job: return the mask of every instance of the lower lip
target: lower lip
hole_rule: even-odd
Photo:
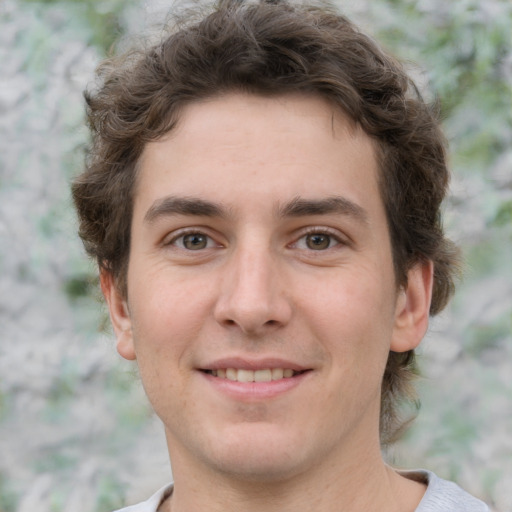
[[[311,372],[307,371],[293,377],[280,379],[266,382],[243,382],[233,381],[226,378],[221,378],[202,372],[203,377],[217,390],[235,399],[252,401],[273,398],[292,390],[306,379],[307,379]]]

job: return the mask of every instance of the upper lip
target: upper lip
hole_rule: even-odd
[[[201,370],[215,370],[231,368],[257,371],[257,370],[278,368],[289,369],[296,371],[303,371],[311,368],[295,362],[279,358],[266,358],[260,359],[237,357],[230,357],[226,358],[217,359],[200,367]]]

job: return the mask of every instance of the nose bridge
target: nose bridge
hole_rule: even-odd
[[[291,311],[282,282],[283,277],[280,273],[278,256],[274,254],[266,243],[247,240],[245,243],[241,241],[233,251],[232,256],[226,263],[216,310],[217,320],[224,324],[236,325],[243,331],[247,333],[255,333],[270,326],[286,323]]]

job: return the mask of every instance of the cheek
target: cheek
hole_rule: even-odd
[[[147,352],[153,352],[156,359],[168,352],[178,352],[181,346],[187,346],[193,338],[197,336],[208,316],[211,300],[211,296],[207,287],[203,286],[194,279],[182,279],[174,273],[160,271],[152,273],[146,273],[144,280],[139,280],[129,289],[130,296],[134,299],[129,301],[136,347],[141,351],[147,348]]]
[[[310,286],[304,285],[297,295],[301,310],[310,312],[312,318],[318,318],[318,325],[322,325],[328,328],[336,328],[340,325],[363,331],[371,328],[372,324],[383,323],[391,324],[393,319],[394,303],[390,286],[378,274],[347,269],[348,270],[326,279],[320,284],[314,283]]]
[[[171,303],[161,300],[155,295],[144,302],[140,298],[132,315],[132,326],[137,363],[141,380],[147,396],[152,406],[159,416],[163,414],[168,410],[178,410],[184,407],[185,398],[183,393],[188,375],[187,370],[191,365],[188,349],[194,345],[194,324],[183,309],[180,302]]]
[[[315,337],[320,340],[327,353],[348,371],[359,368],[363,364],[369,364],[380,370],[387,359],[390,345],[394,322],[393,298],[390,294],[391,288],[385,284],[381,277],[365,272],[348,272],[344,275],[338,275],[321,286],[302,293],[302,304],[300,308],[315,333]]]

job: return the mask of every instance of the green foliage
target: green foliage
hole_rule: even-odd
[[[99,479],[97,490],[97,503],[96,507],[98,511],[104,511],[117,509],[122,501],[125,494],[124,486],[111,474]]]
[[[58,423],[66,420],[68,415],[71,403],[77,395],[77,390],[79,383],[78,375],[69,368],[67,370],[63,368],[58,376],[54,380],[48,392],[45,413],[45,418],[48,423]]]
[[[0,472],[0,512],[15,512],[16,508],[17,498],[18,498],[11,488],[8,480],[4,474]]]
[[[73,275],[66,280],[64,284],[64,289],[65,293],[71,300],[75,300],[79,298],[88,296],[92,293],[92,289],[98,283],[89,275]]]
[[[467,341],[464,345],[468,354],[476,358],[482,355],[483,352],[491,350],[502,350],[505,342],[511,331],[512,325],[510,314],[504,314],[497,321],[496,319],[491,323],[487,324],[473,325]]]
[[[23,3],[36,5],[42,9],[43,13],[48,6],[59,9],[67,13],[65,22],[76,26],[80,29],[87,28],[89,33],[85,40],[88,44],[96,46],[104,52],[107,52],[115,41],[122,35],[124,30],[122,22],[120,18],[124,10],[134,4],[135,0],[22,0]],[[44,37],[39,37],[43,47],[36,50],[42,55],[44,54]]]
[[[507,200],[500,205],[493,221],[496,226],[502,227],[508,225],[512,225],[512,200]]]
[[[512,4],[506,1],[493,2],[497,15],[493,17],[485,14],[484,8],[475,2],[460,2],[435,14],[435,2],[431,2],[433,11],[425,12],[417,2],[394,2],[397,7],[391,26],[383,27],[379,34],[388,45],[404,57],[422,63],[428,71],[432,88],[441,100],[442,115],[455,138],[457,158],[464,158],[478,165],[489,163],[510,141],[510,129],[512,125],[512,86],[505,74],[505,63],[512,44],[510,25],[512,18]]]
[[[44,453],[36,463],[36,468],[38,473],[63,474],[73,470],[77,463],[76,458],[65,452],[65,447],[58,450],[54,450],[50,453]]]
[[[0,389],[0,423],[8,416],[9,406],[9,401],[10,403],[9,397],[7,394]]]

